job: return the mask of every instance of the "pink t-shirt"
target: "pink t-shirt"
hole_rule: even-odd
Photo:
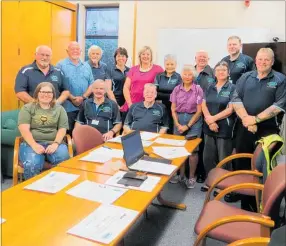
[[[139,65],[132,67],[129,71],[127,75],[127,77],[131,79],[131,81],[130,94],[132,103],[135,103],[143,101],[144,99],[143,95],[144,85],[148,83],[154,83],[156,75],[163,72],[164,71],[162,67],[158,65],[153,64],[152,69],[147,72],[142,72],[140,71],[140,67]],[[122,112],[126,112],[128,110],[128,106],[126,102],[125,103],[121,109]]]

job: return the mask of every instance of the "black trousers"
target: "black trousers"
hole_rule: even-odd
[[[67,113],[69,125],[69,130],[66,132],[71,136],[72,136],[72,132],[74,128],[75,122],[76,119],[78,114],[79,110],[74,111],[70,112]]]
[[[196,171],[196,175],[198,176],[202,176],[205,177],[206,175],[206,173],[203,160],[203,153],[205,145],[204,135],[202,132],[201,137],[202,140],[199,146],[198,157],[198,163]]]

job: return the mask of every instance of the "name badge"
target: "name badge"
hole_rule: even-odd
[[[91,124],[92,123],[94,125],[98,125],[99,123],[99,121],[97,120],[92,120]]]

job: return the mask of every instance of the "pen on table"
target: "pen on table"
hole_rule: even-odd
[[[104,146],[102,147],[110,150],[111,150],[113,149],[107,146]]]

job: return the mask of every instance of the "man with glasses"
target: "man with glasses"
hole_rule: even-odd
[[[21,68],[17,75],[15,85],[15,91],[17,98],[26,104],[33,101],[33,95],[36,88],[41,82],[48,82],[52,83],[55,88],[56,93],[57,103],[61,104],[68,98],[69,94],[68,88],[64,81],[63,74],[60,69],[50,64],[52,56],[52,51],[50,47],[43,45],[36,47],[35,57],[35,61],[31,64],[28,65]]]

